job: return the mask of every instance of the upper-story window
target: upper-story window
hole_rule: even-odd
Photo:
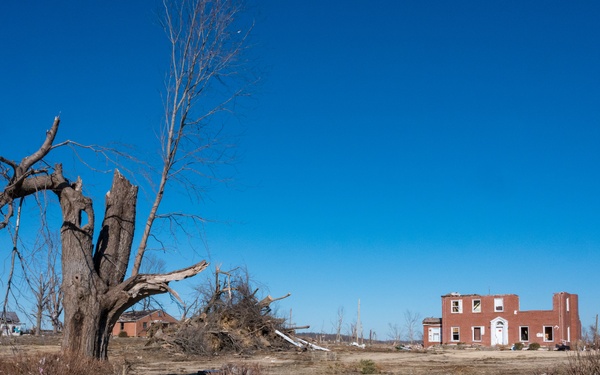
[[[472,312],[475,313],[480,313],[481,311],[481,300],[479,299],[476,299],[472,300]]]
[[[494,301],[494,311],[499,312],[504,310],[503,298],[495,298]]]
[[[452,300],[451,303],[451,312],[454,313],[462,313],[462,300]]]

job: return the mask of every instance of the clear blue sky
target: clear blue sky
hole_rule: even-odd
[[[594,1],[455,1],[302,1],[267,1],[251,2],[250,13],[256,20],[251,54],[263,73],[252,102],[239,112],[244,134],[239,141],[240,156],[234,187],[212,189],[201,214],[220,222],[206,226],[205,238],[210,250],[202,254],[186,252],[185,246],[167,259],[170,270],[202,257],[225,268],[242,265],[275,296],[291,292],[293,296],[279,304],[282,315],[292,309],[295,324],[311,324],[311,330],[331,332],[338,307],[345,307],[347,323],[355,319],[358,298],[366,336],[370,328],[386,339],[390,322],[402,325],[406,309],[427,316],[440,316],[440,295],[452,292],[488,294],[513,293],[521,296],[521,309],[550,309],[553,292],[566,291],[580,294],[580,318],[586,327],[600,311],[600,297],[595,276],[600,264],[600,3]],[[36,148],[56,113],[62,113],[61,138],[85,143],[127,142],[151,145],[162,108],[160,94],[167,60],[165,36],[156,24],[155,1],[51,2],[28,1],[0,4],[0,76],[2,124],[0,155],[19,158]],[[102,195],[109,187],[108,179],[89,181],[98,191],[95,211],[102,213]],[[188,205],[181,196],[172,196],[171,205]],[[184,291],[191,282],[172,285]]]

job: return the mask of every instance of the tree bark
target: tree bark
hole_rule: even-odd
[[[122,312],[148,296],[169,292],[178,295],[169,288],[169,283],[193,276],[203,271],[209,264],[204,261],[184,269],[164,274],[137,274],[125,280],[125,276],[131,252],[135,226],[137,193],[138,189],[116,170],[114,174],[111,190],[107,193],[105,212],[95,251],[93,241],[95,219],[92,201],[82,193],[83,182],[79,179],[72,183],[65,178],[60,164],[55,165],[49,174],[50,166],[40,170],[32,169],[51,149],[60,121],[56,118],[40,149],[19,163],[0,157],[0,162],[12,168],[12,174],[0,194],[0,209],[7,208],[0,223],[0,230],[6,226],[13,212],[12,206],[15,200],[46,190],[54,191],[58,197],[62,213],[61,239],[62,284],[64,321],[62,346],[64,351],[105,360],[112,329]]]
[[[121,313],[145,297],[166,292],[173,292],[168,286],[169,282],[183,279],[197,274],[209,265],[204,261],[185,269],[165,274],[150,275],[142,274],[124,280],[131,251],[135,225],[137,187],[132,185],[119,171],[115,171],[111,189],[106,196],[106,210],[95,253],[93,254],[92,238],[94,226],[94,213],[91,200],[81,193],[81,181],[60,190],[59,199],[63,214],[63,223],[61,234],[63,250],[62,259],[64,302],[64,327],[63,350],[106,360],[108,346],[112,330]],[[82,226],[82,214],[87,215],[88,223]]]

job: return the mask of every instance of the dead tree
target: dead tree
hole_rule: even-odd
[[[35,302],[34,309],[36,321],[36,325],[34,334],[38,337],[41,333],[41,327],[42,323],[43,313],[46,308],[49,298],[49,283],[45,276],[41,273],[34,286],[31,286],[32,292],[34,294]]]
[[[155,189],[148,216],[143,223],[141,239],[136,251],[132,254],[138,190],[122,173],[115,169],[110,190],[106,195],[104,215],[97,238],[93,238],[96,220],[92,199],[84,194],[83,179],[66,177],[61,164],[49,161],[52,151],[61,146],[79,146],[73,141],[56,141],[61,119],[56,117],[39,148],[19,162],[0,156],[0,176],[6,184],[0,190],[0,230],[11,222],[18,201],[46,190],[56,194],[62,214],[60,233],[62,248],[61,259],[64,317],[62,351],[105,359],[112,329],[121,313],[144,298],[160,293],[173,292],[168,283],[196,275],[209,265],[204,261],[176,271],[160,274],[142,274],[140,269],[156,220],[174,220],[181,217],[202,221],[202,216],[192,212],[188,214],[160,212],[161,203],[168,187],[192,189],[203,176],[222,160],[226,156],[220,137],[222,129],[215,115],[232,111],[236,98],[245,93],[244,87],[236,87],[241,62],[239,58],[248,32],[232,26],[240,8],[232,0],[205,0],[173,1],[165,0],[163,24],[171,45],[170,74],[166,89],[165,120],[157,134],[161,134],[162,163],[153,182]],[[131,254],[135,257],[132,272],[126,277]],[[201,102],[209,92],[221,95]],[[87,146],[96,151],[107,151]]]
[[[49,291],[48,300],[46,305],[47,313],[47,317],[49,318],[53,328],[53,333],[57,333],[62,330],[63,325],[61,321],[60,322],[60,317],[63,311],[63,293],[60,278],[56,273],[52,273],[50,277]]]
[[[401,341],[402,333],[402,331],[399,325],[397,324],[388,323],[389,333],[388,331],[388,336],[393,342],[393,346],[394,346],[398,345]]]
[[[344,316],[344,307],[340,306],[337,311],[337,318],[335,322],[334,321],[334,325],[336,336],[336,342],[339,343],[342,341],[342,336],[341,334],[343,326]]]
[[[406,330],[407,339],[412,345],[416,339],[417,331],[418,326],[421,319],[420,314],[407,309],[404,314],[404,318],[405,324],[404,326]]]

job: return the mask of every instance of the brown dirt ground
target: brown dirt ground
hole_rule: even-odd
[[[198,357],[181,354],[159,346],[146,346],[146,339],[116,338],[111,341],[109,349],[110,361],[120,366],[126,363],[129,368],[128,375],[137,375],[196,374],[200,370],[216,369],[228,363],[241,364],[253,364],[258,363],[264,375],[279,374],[296,375],[313,374],[360,374],[359,363],[362,359],[374,361],[382,374],[409,374],[414,375],[437,374],[459,374],[463,375],[478,374],[486,375],[539,374],[566,364],[570,354],[566,352],[546,351],[456,350],[451,349],[420,352],[397,351],[389,346],[376,346],[365,349],[345,346],[329,346],[332,352],[312,351],[299,352],[295,351],[256,353],[250,356],[229,355],[209,357]],[[21,337],[0,338],[0,356],[7,356],[37,352],[58,352],[60,338],[50,336],[38,338],[23,336]]]

